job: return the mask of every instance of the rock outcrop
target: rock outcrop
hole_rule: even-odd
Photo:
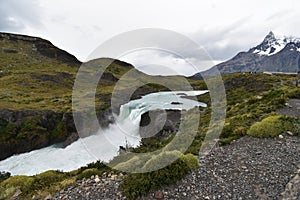
[[[0,141],[0,161],[15,154],[23,153],[48,146],[59,142],[61,147],[65,147],[77,140],[79,137],[74,123],[73,114],[71,113],[60,113],[49,110],[44,111],[26,110],[15,111],[6,109],[0,109],[0,135],[6,138]],[[105,128],[109,124],[115,122],[110,109],[108,109],[103,112],[98,112],[98,119],[100,126]]]
[[[153,110],[155,111],[150,111],[145,113],[141,116],[140,129],[140,134],[142,138],[156,137],[157,138],[162,139],[167,137],[171,134],[172,134],[176,133],[179,127],[181,116],[181,111],[179,110]]]
[[[72,115],[68,113],[57,113],[49,110],[47,111],[43,111],[25,110],[17,111],[2,109],[0,112],[0,128],[2,133],[2,137],[5,137],[5,140],[1,140],[0,149],[0,160],[4,159],[14,154],[22,153],[48,146],[55,143],[62,142],[68,138],[71,133],[76,132],[75,126],[72,122]]]

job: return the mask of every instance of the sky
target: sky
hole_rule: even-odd
[[[199,66],[202,71],[213,65],[231,58],[239,52],[248,50],[252,47],[258,45],[271,30],[277,35],[300,36],[300,28],[299,24],[300,14],[298,10],[300,6],[300,0],[288,0],[282,1],[272,0],[251,0],[247,1],[235,0],[152,0],[145,1],[137,0],[87,0],[83,1],[65,0],[0,0],[0,31],[24,34],[41,37],[50,41],[55,45],[76,56],[79,60],[84,61],[88,60],[91,54],[99,45],[117,35],[137,29],[146,28],[155,28],[171,30],[184,35],[194,41],[207,52],[211,60],[210,64]],[[174,74],[193,75],[198,69],[191,67],[189,60],[198,58],[194,57],[179,57],[175,55],[157,50],[142,50],[120,57],[120,59],[131,63],[144,72],[151,74]],[[156,68],[144,67],[149,63],[167,67]],[[178,50],[185,50],[189,47],[178,45]],[[174,69],[168,71],[168,67]]]

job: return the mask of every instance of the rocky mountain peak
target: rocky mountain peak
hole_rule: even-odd
[[[277,39],[276,38],[273,32],[271,30],[265,38],[264,37],[263,43],[269,43],[276,42]]]
[[[246,52],[240,52],[232,58],[226,61],[212,67],[212,69],[217,68],[222,74],[238,72],[270,72],[293,73],[297,73],[300,69],[300,38],[291,36],[279,36],[275,35],[271,30],[265,37],[262,42],[258,45],[252,48]],[[211,69],[194,75],[191,77],[197,79],[201,78],[201,73],[208,75],[211,73]]]
[[[250,50],[251,53],[253,53],[257,54],[261,56],[270,56],[276,54],[285,48],[287,44],[292,43],[296,44],[294,45],[296,46],[300,46],[300,38],[293,37],[279,36],[275,36],[275,35],[271,30],[266,37],[264,39],[262,43],[261,43],[257,46],[251,49]],[[300,48],[297,48],[296,51],[300,51]]]

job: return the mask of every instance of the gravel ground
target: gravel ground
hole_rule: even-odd
[[[300,168],[300,137],[284,136],[284,139],[272,138],[261,139],[246,137],[240,139],[227,146],[215,148],[210,154],[200,160],[200,168],[192,172],[176,184],[151,193],[146,197],[140,199],[189,199],[193,200],[200,199],[236,199],[240,200],[245,199],[249,200],[254,199],[300,199],[299,176],[296,168]],[[71,187],[57,194],[54,199],[126,199],[122,195],[119,187],[121,175],[112,175],[110,174],[103,177],[79,181],[76,186]]]
[[[294,117],[298,117],[299,119],[300,115],[300,99],[290,99],[287,103],[285,108],[280,109],[277,111],[279,114],[292,116]]]
[[[297,174],[297,166],[300,162],[300,137],[286,137],[282,140],[278,139],[261,139],[246,137],[240,139],[230,145],[217,148],[202,160],[199,169],[194,171],[176,185],[164,188],[161,192],[165,199],[246,199],[281,199],[282,195],[288,182]],[[153,199],[152,197],[161,195],[157,192],[142,199]]]
[[[70,186],[66,189],[55,195],[53,198],[51,197],[47,200],[58,199],[70,200],[79,199],[99,200],[110,199],[126,199],[121,193],[120,187],[120,183],[123,176],[123,174],[122,173],[118,174],[111,174],[113,173],[106,174],[106,173],[101,177],[97,177],[99,176],[92,177],[89,179],[78,180],[76,186]]]

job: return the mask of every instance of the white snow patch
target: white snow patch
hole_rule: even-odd
[[[291,37],[281,36],[277,36],[276,35],[275,40],[271,40],[267,41],[267,46],[269,47],[265,50],[256,49],[252,52],[259,55],[263,55],[270,56],[276,54],[282,50],[287,44],[291,42],[296,43],[300,43],[300,38]],[[299,48],[296,50],[300,52],[300,49]],[[271,50],[274,49],[273,51]],[[290,49],[293,50],[295,49]]]

